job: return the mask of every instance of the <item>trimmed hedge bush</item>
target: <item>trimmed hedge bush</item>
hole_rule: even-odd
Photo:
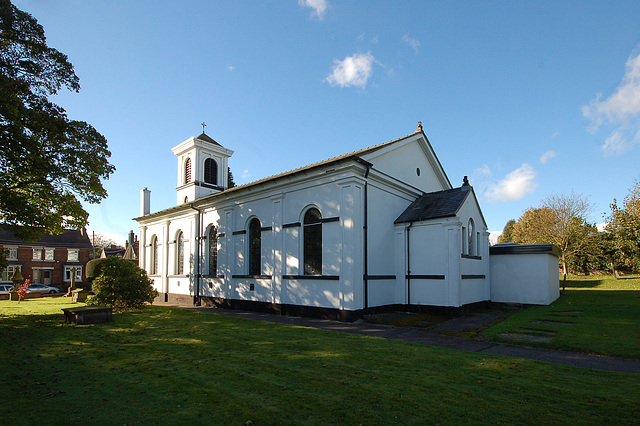
[[[100,275],[101,269],[101,264],[108,258],[98,258],[87,261],[85,274],[87,279],[91,282],[95,278]]]
[[[128,260],[116,257],[108,257],[99,263],[101,271],[99,275],[93,280],[92,289],[95,294],[91,301],[91,304],[111,306],[117,310],[138,309],[143,307],[147,303],[152,303],[158,293],[152,286],[152,282],[148,277],[145,270],[138,267],[135,263]]]

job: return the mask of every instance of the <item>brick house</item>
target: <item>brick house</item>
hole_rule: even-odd
[[[0,248],[5,248],[7,253],[8,267],[1,273],[0,282],[5,283],[10,282],[10,278],[16,268],[20,269],[24,279],[30,279],[32,283],[39,283],[56,286],[70,284],[73,267],[76,271],[76,282],[81,284],[85,279],[85,267],[93,251],[93,247],[85,230],[67,230],[59,235],[44,234],[37,242],[27,242],[17,239],[10,231],[0,228]]]

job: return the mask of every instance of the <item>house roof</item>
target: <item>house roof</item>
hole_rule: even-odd
[[[26,242],[15,237],[12,232],[1,227],[0,228],[0,244],[7,245],[16,245],[39,246],[54,247],[77,248],[84,248],[91,249],[93,247],[89,238],[85,231],[82,232],[78,230],[67,230],[61,234],[55,235],[46,234],[42,235],[38,241],[34,242]]]
[[[202,134],[196,137],[196,139],[197,139],[208,142],[214,144],[218,146],[222,146],[214,140],[203,132]]]
[[[461,207],[471,191],[472,186],[466,185],[457,188],[429,193],[425,194],[414,201],[395,221],[396,224],[428,220],[437,218],[454,217]]]
[[[335,157],[285,172],[267,177],[259,180],[235,187],[194,200],[193,204],[200,204],[216,198],[253,187],[297,174],[305,172],[321,167],[346,161],[357,161],[364,162],[361,156],[375,152],[386,147],[400,142],[421,133],[424,137],[424,131],[418,130],[412,134],[390,141]],[[180,211],[189,208],[190,203],[177,206],[136,218],[134,220],[143,219],[148,219],[168,213]]]

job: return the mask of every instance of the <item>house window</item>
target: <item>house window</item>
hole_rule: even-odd
[[[321,214],[319,210],[315,208],[311,208],[305,213],[303,223],[303,248],[304,270],[304,275],[322,275],[322,231]]]
[[[51,261],[55,260],[54,259],[54,249],[52,248],[48,248],[44,249],[44,260]]]
[[[207,237],[208,245],[208,251],[209,275],[217,275],[217,231],[215,227],[211,226],[208,233]]]
[[[150,274],[154,275],[157,274],[158,268],[158,247],[157,236],[153,235],[151,239],[151,249],[150,270]]]
[[[209,158],[205,160],[204,167],[204,179],[205,183],[214,184],[212,185],[217,185],[217,175],[218,169],[217,164],[214,159]]]
[[[67,260],[70,261],[79,261],[79,250],[77,249],[68,249],[68,253]]]
[[[32,259],[35,260],[42,260],[43,258],[43,250],[40,248],[33,248],[33,255]]]
[[[176,251],[175,274],[177,275],[182,275],[184,272],[184,238],[183,233],[179,230],[176,240]]]
[[[249,261],[249,275],[260,275],[261,271],[261,226],[260,222],[257,218],[253,218],[249,224],[249,251],[248,255]]]
[[[185,162],[185,168],[184,183],[186,184],[191,182],[191,158],[187,158]]]
[[[474,222],[472,218],[470,218],[468,223],[467,232],[468,232],[467,239],[467,254],[474,256],[476,255],[475,246],[475,227]]]
[[[7,259],[10,260],[17,260],[17,248],[13,247],[15,248],[7,248]]]
[[[70,266],[65,266],[64,275],[64,281],[66,282],[70,282],[73,270],[74,267],[75,269],[75,282],[81,282],[82,280],[82,267],[80,266],[76,266],[72,265]]]
[[[1,281],[11,281],[11,278],[13,274],[16,270],[20,270],[20,266],[18,265],[8,265],[6,269],[2,272],[1,279]]]

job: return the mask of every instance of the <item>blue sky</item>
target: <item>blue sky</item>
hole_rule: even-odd
[[[108,139],[116,171],[105,184],[110,196],[99,205],[88,205],[90,230],[115,236],[121,244],[139,214],[140,188],[150,188],[152,212],[176,205],[177,162],[170,148],[202,131],[201,122],[207,122],[206,133],[235,153],[229,163],[238,185],[413,133],[419,120],[454,186],[460,185],[465,174],[471,178],[490,230],[496,231],[551,194],[584,194],[595,205],[590,220],[600,224],[614,197],[621,201],[640,172],[640,1],[351,1],[325,0],[221,1],[15,0],[15,6],[32,14],[44,27],[49,45],[67,54],[80,79],[81,93],[62,93],[55,98],[71,118],[89,122]]]

